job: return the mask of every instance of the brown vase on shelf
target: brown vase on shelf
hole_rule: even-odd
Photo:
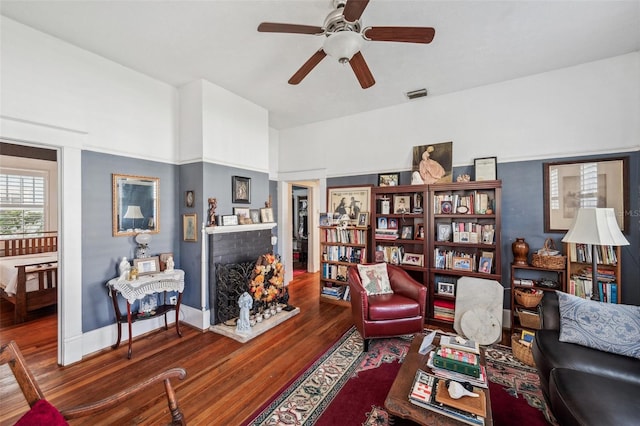
[[[513,263],[516,265],[528,265],[528,260],[529,246],[527,242],[526,242],[524,238],[518,237],[512,244],[512,249],[514,257]]]

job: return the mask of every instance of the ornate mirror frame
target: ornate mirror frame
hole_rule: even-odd
[[[160,229],[159,218],[159,178],[118,174],[112,174],[112,230],[113,236],[127,236],[136,235],[141,232],[156,234]]]

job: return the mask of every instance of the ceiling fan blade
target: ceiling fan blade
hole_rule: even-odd
[[[264,22],[258,25],[258,32],[290,33],[309,34],[323,34],[324,30],[322,27],[305,25],[292,24],[282,23],[278,23]]]
[[[299,84],[318,64],[327,54],[321,48],[311,56],[291,78],[289,79],[288,83],[294,85]]]
[[[363,31],[365,38],[374,41],[389,41],[398,42],[421,43],[427,44],[432,41],[435,35],[435,29],[430,27],[369,27]]]
[[[344,19],[350,22],[353,22],[359,19],[364,11],[368,4],[369,0],[348,0],[344,7],[343,13]]]
[[[357,52],[351,59],[349,62],[360,84],[363,89],[369,88],[375,84],[374,78],[361,52]]]

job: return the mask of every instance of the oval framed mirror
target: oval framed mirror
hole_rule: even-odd
[[[159,178],[118,174],[112,174],[112,181],[113,194],[112,203],[112,222],[113,236],[125,236],[136,235],[141,232],[150,233],[158,233],[160,228],[159,219]]]

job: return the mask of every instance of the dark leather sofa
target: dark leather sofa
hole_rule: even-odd
[[[541,387],[545,398],[560,425],[640,425],[640,359],[605,352],[579,345],[559,341],[560,319],[558,298],[555,292],[546,292],[542,302],[542,329],[537,331],[532,348],[533,356],[539,374]]]
[[[364,352],[368,351],[369,341],[374,338],[383,338],[407,334],[419,333],[423,331],[426,312],[427,294],[427,287],[417,282],[403,268],[388,264],[387,271],[393,294],[385,294],[368,296],[362,283],[358,270],[355,266],[350,266],[348,270],[348,283],[350,287],[352,314],[354,324],[364,340]]]

